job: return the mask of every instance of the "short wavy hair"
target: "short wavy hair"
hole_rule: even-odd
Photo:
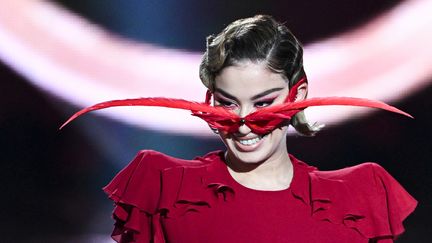
[[[215,77],[226,67],[234,65],[239,62],[245,60],[265,62],[268,68],[274,72],[282,75],[286,79],[290,89],[299,81],[306,76],[303,65],[303,49],[301,44],[297,39],[285,25],[276,21],[273,17],[265,15],[256,15],[256,16],[237,20],[228,25],[223,31],[216,35],[211,35],[207,37],[206,51],[203,56],[199,69],[199,75],[202,82],[210,91],[214,91],[215,85]],[[301,134],[307,136],[312,136],[319,131],[322,125],[310,124],[307,120],[303,111],[301,111],[294,116],[289,123]]]

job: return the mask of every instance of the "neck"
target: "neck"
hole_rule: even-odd
[[[231,175],[236,181],[245,186],[253,189],[270,190],[280,190],[289,187],[293,174],[293,167],[286,148],[286,143],[284,140],[278,149],[268,158],[264,161],[256,163],[244,163],[228,153],[226,155],[227,164]]]

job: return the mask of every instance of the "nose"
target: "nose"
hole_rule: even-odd
[[[238,132],[242,135],[245,135],[251,132],[251,130],[243,121],[239,128]],[[253,112],[250,109],[242,108],[239,113],[238,115],[243,118],[249,114],[251,112]]]
[[[240,126],[238,130],[238,133],[242,135],[246,135],[250,133],[251,131],[251,129],[245,124],[244,124]]]

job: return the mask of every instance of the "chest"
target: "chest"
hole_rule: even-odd
[[[310,207],[292,196],[290,191],[274,192],[258,192],[238,191],[232,201],[220,201],[212,206],[205,205],[195,206],[187,210],[183,210],[184,214],[171,217],[169,212],[160,220],[168,243],[173,241],[169,239],[175,239],[175,242],[287,242],[336,242],[367,242],[369,241],[354,230],[344,226],[325,221],[320,221],[311,217]]]

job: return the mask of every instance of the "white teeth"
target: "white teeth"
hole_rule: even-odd
[[[255,144],[262,139],[260,138],[262,137],[257,137],[257,138],[246,140],[239,140],[240,143],[244,145],[251,145]]]

